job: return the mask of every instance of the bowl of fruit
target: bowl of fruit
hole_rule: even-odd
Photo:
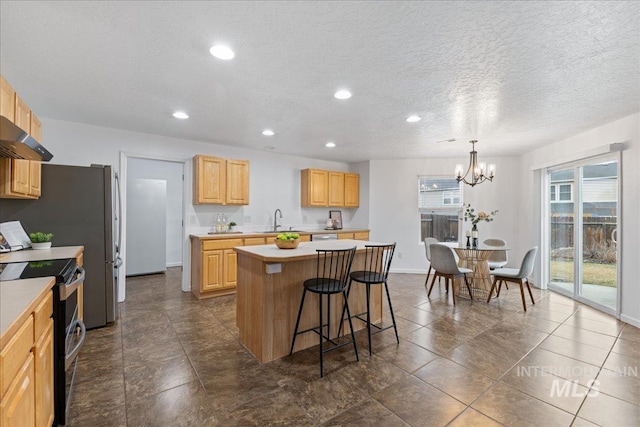
[[[276,246],[281,249],[294,249],[298,247],[299,241],[299,234],[297,233],[285,232],[287,233],[281,233],[276,236],[275,241]]]

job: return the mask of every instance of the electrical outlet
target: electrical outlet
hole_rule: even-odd
[[[403,254],[402,252],[398,252],[398,259],[403,259]]]
[[[246,224],[250,224],[251,222],[251,216],[249,215],[245,215],[244,218],[244,223]]]

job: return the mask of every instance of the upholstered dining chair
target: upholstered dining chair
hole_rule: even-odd
[[[504,267],[508,261],[508,255],[506,250],[499,250],[500,247],[505,248],[507,245],[505,240],[499,239],[487,239],[483,242],[485,246],[493,247],[497,248],[492,253],[488,259],[488,263],[490,270]]]
[[[435,282],[436,277],[445,277],[445,287],[448,288],[450,282],[453,305],[456,306],[455,297],[455,279],[463,277],[471,299],[473,298],[467,277],[467,274],[473,274],[473,270],[467,268],[459,267],[456,262],[453,251],[450,247],[442,244],[432,244],[430,247],[431,262],[435,272],[430,285],[428,293],[429,297]]]
[[[438,240],[432,237],[428,237],[424,239],[425,252],[426,256],[426,258],[429,263],[429,267],[427,275],[425,281],[425,287],[427,287],[429,277],[433,268],[431,262],[430,245],[439,243]]]
[[[487,300],[488,303],[497,284],[498,286],[496,297],[499,297],[501,287],[502,283],[511,282],[519,284],[523,307],[526,313],[526,304],[524,292],[524,284],[526,284],[531,300],[532,304],[535,304],[532,292],[529,284],[528,277],[533,271],[536,255],[539,247],[532,247],[525,255],[521,264],[520,269],[503,268],[497,269],[493,271],[494,280]]]

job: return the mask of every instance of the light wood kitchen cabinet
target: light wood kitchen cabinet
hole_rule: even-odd
[[[38,427],[51,426],[54,419],[53,383],[54,379],[53,322],[52,316],[53,306],[53,292],[44,292],[32,305],[33,309],[24,318],[20,326],[7,342],[0,352],[0,392],[2,397],[0,407],[0,425],[9,427],[13,426],[28,427],[34,426]]]
[[[200,204],[249,205],[249,161],[241,160],[233,160],[210,156],[198,155],[194,157],[194,204]]]
[[[33,112],[34,111],[31,111],[29,132],[32,137],[39,142],[42,142],[42,125],[40,121]]]
[[[369,239],[369,232],[348,232],[344,233],[338,233],[338,239],[348,239],[363,240],[368,241]]]
[[[359,174],[345,173],[344,176],[344,207],[359,207]]]
[[[41,167],[40,162],[27,160],[2,158],[0,162],[0,198],[16,198],[31,199],[38,198],[41,194]],[[4,78],[0,75],[0,114],[31,135],[40,142],[42,138],[42,126],[40,121]]]
[[[328,171],[316,169],[306,169],[301,171],[301,207],[324,207],[328,206],[328,194],[329,190]]]
[[[38,198],[41,194],[41,163],[37,161],[33,161],[18,159],[0,158],[0,198],[11,198],[34,199]]]
[[[301,207],[359,207],[359,174],[354,174],[341,172],[316,169],[306,169],[301,171]]]
[[[236,254],[232,249],[236,246],[243,246],[243,239],[233,239],[211,240],[192,239],[192,258],[191,287],[192,291],[198,298],[202,298],[227,294],[235,292],[237,277],[237,258]]]
[[[328,192],[328,205],[331,207],[341,207],[345,205],[345,175],[343,172],[329,171],[328,174],[329,189]]]
[[[14,90],[4,78],[0,75],[0,115],[1,115],[7,118],[13,123],[15,123],[15,99],[16,95]]]

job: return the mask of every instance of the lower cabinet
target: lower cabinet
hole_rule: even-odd
[[[1,384],[0,425],[4,427],[28,427],[32,426],[41,427],[50,427],[54,421],[53,379],[53,362],[54,358],[53,343],[52,294],[50,291],[43,300],[38,303],[35,309],[9,341],[0,353]]]
[[[353,233],[338,233],[338,239],[351,239],[368,241],[369,239],[369,232],[355,232]]]
[[[228,294],[235,292],[237,277],[237,256],[233,249],[234,247],[243,245],[243,239],[206,240],[197,239],[192,239],[192,253],[191,290],[198,298],[203,298]]]

